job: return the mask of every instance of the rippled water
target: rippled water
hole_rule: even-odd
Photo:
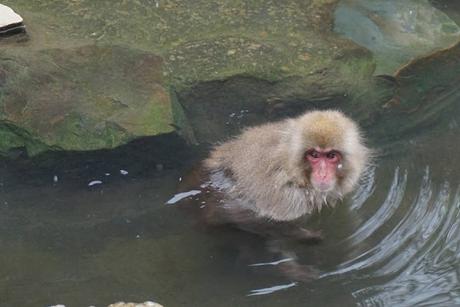
[[[316,306],[407,306],[422,305],[451,306],[460,303],[460,283],[458,279],[460,264],[460,194],[457,157],[460,147],[455,141],[460,129],[452,122],[446,126],[420,131],[419,135],[406,138],[406,145],[393,152],[382,152],[356,192],[339,207],[314,216],[310,227],[324,230],[326,239],[318,245],[294,244],[283,254],[271,253],[260,238],[230,229],[203,230],[196,227],[195,221],[172,205],[164,205],[175,193],[176,187],[187,168],[202,155],[189,153],[162,161],[149,158],[149,146],[135,147],[136,155],[130,158],[129,150],[112,154],[102,153],[95,156],[61,156],[48,165],[39,167],[23,162],[3,164],[1,169],[0,242],[2,246],[0,276],[0,300],[2,306],[39,306],[63,303],[72,306],[102,305],[119,300],[143,301],[155,300],[167,306],[303,306],[307,303]],[[300,264],[311,265],[320,270],[320,279],[310,282],[295,282],[277,272],[276,267],[295,258]],[[93,180],[101,180],[102,184],[87,186]],[[178,153],[183,148],[167,149]]]

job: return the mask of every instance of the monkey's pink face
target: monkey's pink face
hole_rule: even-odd
[[[305,153],[305,157],[311,167],[310,180],[314,188],[320,191],[325,192],[331,191],[335,188],[337,181],[337,170],[341,168],[342,155],[338,150],[329,149],[313,148],[315,149],[310,149]]]

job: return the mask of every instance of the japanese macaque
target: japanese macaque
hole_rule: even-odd
[[[245,225],[259,217],[259,223],[268,222],[281,226],[282,232],[298,235],[307,239],[314,238],[318,235],[305,229],[287,230],[284,222],[292,221],[321,208],[326,205],[333,206],[356,185],[369,159],[369,150],[363,143],[361,132],[355,122],[338,111],[315,111],[306,113],[298,117],[247,129],[239,136],[214,148],[204,163],[204,167],[209,173],[209,186],[223,194],[221,204],[229,222]]]
[[[230,224],[240,229],[265,237],[269,251],[273,254],[292,257],[293,253],[283,246],[286,240],[303,241],[316,241],[322,238],[321,232],[309,230],[303,227],[301,217],[320,210],[325,206],[333,206],[358,183],[359,179],[369,160],[370,150],[364,145],[361,133],[356,123],[339,111],[315,111],[306,113],[298,117],[247,129],[240,135],[214,148],[199,170],[192,175],[199,177],[186,179],[201,183],[199,190],[192,191],[198,206],[186,205],[189,209],[199,207],[200,225],[215,225]],[[299,264],[295,261],[290,261],[279,266],[280,271],[294,280],[307,280],[317,276],[315,270]]]

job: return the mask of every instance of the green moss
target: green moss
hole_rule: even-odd
[[[0,123],[0,155],[6,156],[11,149],[18,148],[25,148],[29,155],[35,155],[50,148],[45,144],[38,140],[34,138],[25,131],[10,124]]]
[[[373,59],[358,46],[338,37],[331,31],[334,7],[339,0],[319,0],[187,1],[173,0],[157,1],[96,1],[90,0],[72,1],[48,0],[41,1],[7,0],[5,4],[10,5],[25,18],[32,39],[27,43],[6,48],[5,58],[12,58],[15,67],[9,69],[11,76],[5,89],[10,94],[0,101],[0,106],[10,106],[3,118],[14,122],[50,146],[68,150],[88,150],[100,148],[112,148],[137,137],[155,135],[176,130],[192,143],[195,139],[184,113],[173,92],[182,92],[199,83],[244,76],[279,84],[274,94],[280,93],[288,97],[298,96],[306,99],[319,94],[338,95],[363,85],[372,72]],[[18,101],[24,102],[24,109],[16,110]]]
[[[222,80],[232,76],[244,74],[268,80],[278,80],[285,75],[303,75],[337,53],[336,38],[331,35],[332,13],[337,0],[306,1],[302,0],[292,0],[283,2],[267,0],[241,1],[185,1],[171,0],[155,2],[141,1],[122,2],[88,0],[64,2],[56,0],[33,2],[24,0],[6,1],[20,12],[31,25],[31,30],[45,26],[47,38],[33,44],[46,44],[50,46],[73,44],[80,39],[102,43],[124,45],[156,53],[164,58],[168,81],[178,89],[200,82],[214,80]],[[356,49],[356,46],[346,45],[339,46],[346,49]],[[303,61],[298,59],[306,54],[311,58]]]

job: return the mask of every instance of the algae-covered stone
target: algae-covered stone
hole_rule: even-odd
[[[8,113],[4,119],[16,118],[4,133],[6,146],[18,145],[14,135],[28,135],[29,148],[56,146],[63,149],[87,149],[110,148],[133,138],[171,131],[170,123],[193,139],[191,130],[183,129],[189,121],[199,141],[213,141],[248,124],[256,123],[258,119],[243,121],[249,117],[266,119],[267,114],[293,115],[308,108],[338,107],[368,122],[379,112],[391,89],[376,86],[374,78],[376,64],[393,58],[377,52],[382,44],[393,50],[414,50],[426,52],[452,42],[458,35],[458,27],[449,17],[430,5],[429,0],[400,2],[391,1],[396,7],[376,1],[302,0],[275,1],[271,0],[236,1],[183,1],[179,0],[139,1],[82,0],[76,1],[45,0],[41,1],[5,0],[27,20],[29,41],[7,47],[2,66],[16,64],[18,69],[9,70],[7,76],[16,75],[14,83],[9,79],[6,89],[15,94],[14,103],[6,101]],[[31,107],[24,108],[24,96],[31,103],[31,91],[37,92],[38,106],[45,106],[44,99],[54,92],[62,101],[77,99],[76,112],[58,108],[60,116],[50,116],[51,124],[29,120]],[[360,45],[334,31],[334,23],[340,26],[344,6],[363,18],[351,19],[374,25],[367,33],[380,33],[375,42]],[[113,47],[121,55],[110,62],[98,60],[99,52],[86,56],[87,62],[79,63],[83,57],[78,55],[79,45],[127,46],[131,49]],[[149,78],[131,78],[129,74],[136,76],[137,66],[126,59],[142,58],[152,53],[156,54],[154,86],[147,87]],[[151,113],[146,106],[147,96],[139,88],[155,92]],[[188,117],[186,122],[180,107],[170,89],[174,89]],[[414,22],[412,13],[399,15],[413,7],[417,17]],[[404,53],[404,62],[419,53]],[[141,69],[149,76],[151,65],[144,65]],[[384,67],[395,69],[402,61]],[[31,77],[31,70],[45,72]],[[163,109],[161,101],[173,101]],[[115,69],[119,60],[124,69]],[[19,56],[26,47],[29,53]],[[389,69],[382,72],[393,74],[394,70]],[[104,70],[110,72],[102,78]],[[423,45],[431,48],[417,48]]]
[[[153,54],[120,47],[97,47],[92,45],[70,49],[48,49],[40,51],[31,51],[8,49],[0,53],[0,69],[2,80],[0,90],[0,124],[3,137],[0,142],[0,150],[24,145],[32,154],[48,148],[71,150],[91,150],[105,148],[112,148],[135,138],[170,132],[174,130],[173,125],[180,125],[183,121],[180,111],[171,98],[168,88],[163,85],[163,64],[161,58]]]
[[[68,150],[111,148],[133,138],[171,131],[171,122],[180,128],[186,126],[178,104],[170,105],[168,101],[176,101],[168,89],[174,89],[182,97],[196,85],[241,76],[247,76],[273,85],[268,96],[256,89],[254,94],[265,97],[259,101],[269,107],[272,101],[310,100],[319,101],[344,96],[368,87],[369,79],[375,69],[371,53],[349,40],[341,38],[332,31],[334,12],[338,0],[240,1],[97,1],[87,0],[66,2],[49,0],[39,2],[23,0],[8,1],[28,22],[29,42],[10,46],[4,57],[2,67],[7,66],[8,83],[5,89],[8,94],[2,101],[8,111],[3,118],[14,123],[19,132],[31,135],[29,139],[45,145]],[[214,125],[208,121],[226,122],[201,107],[182,101],[195,131]],[[78,48],[86,44],[130,46],[130,51],[115,46],[112,57],[103,56],[108,48]],[[159,56],[146,60],[147,55],[134,50],[148,50]],[[199,109],[207,115],[194,118],[194,111]],[[210,141],[205,133],[198,140]],[[182,129],[184,134],[191,135],[190,129]],[[150,63],[139,64],[143,59]],[[227,105],[217,105],[222,110]],[[154,93],[149,98],[147,92]]]

